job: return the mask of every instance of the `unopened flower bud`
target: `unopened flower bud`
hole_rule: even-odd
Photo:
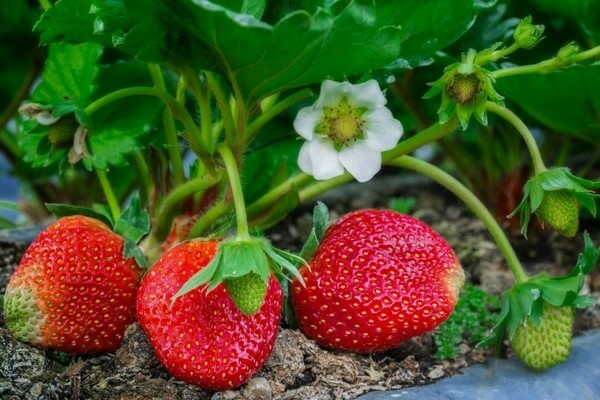
[[[579,46],[572,42],[568,44],[559,49],[556,58],[562,62],[566,62],[568,63],[572,57],[576,56],[579,52]]]
[[[544,29],[544,25],[536,25],[532,24],[532,19],[530,15],[520,21],[517,26],[513,35],[514,40],[519,47],[526,49],[532,48],[541,40]]]

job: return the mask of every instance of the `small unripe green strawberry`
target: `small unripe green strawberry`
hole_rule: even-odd
[[[454,76],[451,83],[449,84],[447,88],[449,95],[461,104],[466,105],[475,99],[481,90],[481,82],[477,75],[473,73],[468,75],[459,73]]]
[[[574,237],[578,229],[579,219],[579,204],[574,193],[567,190],[558,190],[545,192],[542,202],[537,210],[535,211],[540,220],[565,237]]]
[[[264,302],[267,289],[267,286],[257,273],[251,273],[235,279],[227,279],[224,283],[231,298],[234,304],[238,307],[240,311],[246,315],[252,315],[259,311]]]
[[[543,311],[538,327],[530,321],[526,321],[518,327],[512,340],[512,346],[516,354],[525,364],[534,369],[541,370],[555,366],[566,361],[570,352],[572,339],[572,331],[574,319],[574,315],[573,310],[569,307],[556,307],[544,302]]]
[[[66,116],[61,118],[53,124],[49,126],[48,133],[48,139],[51,144],[56,147],[67,147],[72,146],[75,134],[76,131],[79,125],[78,121],[72,116]]]

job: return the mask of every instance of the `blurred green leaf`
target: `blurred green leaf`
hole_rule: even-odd
[[[596,0],[531,0],[536,4],[544,11],[568,18],[579,24],[586,33],[599,38],[600,36],[600,3]]]
[[[498,80],[496,84],[498,90],[509,99],[516,103],[539,122],[560,133],[571,135],[590,142],[596,145],[600,145],[600,98],[597,94],[600,90],[600,62],[586,66],[574,66],[564,71],[545,74],[533,74],[508,76]]]

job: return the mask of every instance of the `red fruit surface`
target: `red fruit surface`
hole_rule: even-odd
[[[300,271],[305,282],[304,288],[296,279],[292,286],[292,298],[299,326],[303,333],[323,347],[359,352],[373,352],[391,349],[410,338],[432,330],[449,317],[455,306],[464,275],[456,256],[445,240],[431,228],[417,219],[388,210],[361,210],[349,214],[337,221],[326,231],[319,247],[309,262],[310,269],[304,268]]]
[[[265,363],[272,352],[278,330],[282,305],[282,293],[277,279],[271,276],[264,304],[256,314],[249,316],[242,314],[233,303],[222,283],[208,294],[200,286],[173,301],[173,297],[192,276],[206,266],[216,254],[218,241],[187,241],[169,250],[158,260],[144,279],[138,292],[137,307],[138,320],[148,336],[158,358],[177,379],[211,390],[228,390],[239,386],[252,376]]]
[[[132,258],[125,260],[122,256],[124,240],[100,221],[83,216],[68,216],[60,219],[42,231],[29,247],[7,286],[4,309],[7,325],[16,337],[45,349],[53,349],[71,353],[94,354],[115,351],[121,344],[126,327],[135,321],[135,303],[137,288],[143,272]]]

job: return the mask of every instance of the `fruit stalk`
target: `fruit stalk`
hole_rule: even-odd
[[[245,204],[242,190],[240,177],[236,161],[230,148],[224,144],[220,144],[217,149],[223,160],[228,175],[233,196],[237,223],[237,239],[244,241],[245,240],[250,240]]]
[[[409,169],[428,177],[446,188],[454,194],[465,203],[484,224],[496,242],[514,276],[517,283],[524,283],[529,279],[522,266],[514,250],[504,232],[494,217],[477,197],[461,183],[456,179],[447,173],[433,165],[410,156],[402,156],[388,163],[388,165],[392,165],[403,168]]]
[[[120,206],[115,194],[109,181],[105,171],[99,169],[95,169],[96,173],[108,204],[111,212],[111,214],[114,220],[117,220],[121,214]]]
[[[511,124],[517,130],[524,140],[526,144],[532,160],[534,169],[534,174],[537,175],[547,170],[547,168],[544,163],[539,149],[532,134],[526,125],[518,116],[508,109],[500,106],[492,102],[488,101],[485,106],[487,110],[496,114]]]

